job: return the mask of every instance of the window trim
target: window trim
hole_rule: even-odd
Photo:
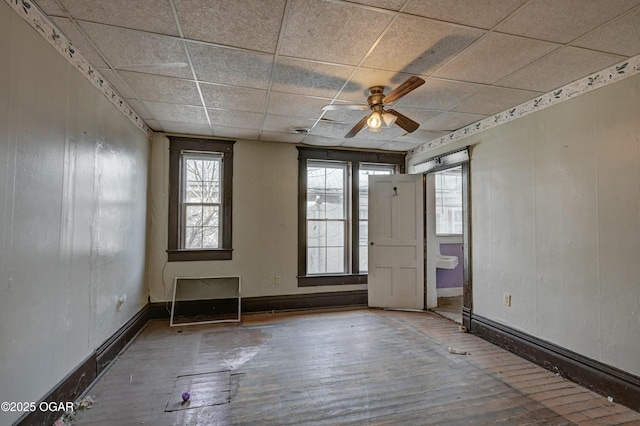
[[[232,209],[233,147],[234,141],[211,139],[168,136],[170,142],[169,169],[169,198],[168,221],[168,246],[167,253],[169,262],[182,261],[232,260]],[[222,176],[222,236],[219,249],[182,249],[180,232],[181,226],[181,167],[183,151],[211,153],[218,153],[223,155]]]
[[[350,250],[349,256],[351,264],[351,271],[359,271],[359,248],[358,244],[359,226],[358,214],[359,204],[359,186],[358,177],[361,163],[378,163],[396,165],[399,173],[405,173],[405,153],[373,151],[357,151],[297,146],[299,152],[298,191],[298,287],[336,285],[367,284],[367,274],[358,273],[315,275],[307,275],[306,269],[307,257],[307,228],[306,223],[307,177],[307,160],[350,162],[350,187],[351,204],[349,220],[351,233],[349,246]],[[353,212],[357,212],[355,221]]]

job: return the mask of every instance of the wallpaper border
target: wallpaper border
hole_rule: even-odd
[[[409,158],[435,149],[467,137],[498,126],[530,114],[558,104],[594,90],[622,80],[640,73],[640,54],[610,67],[599,71],[514,107],[483,119],[441,137],[425,143],[409,151],[407,157]]]
[[[28,0],[4,0],[10,7],[39,34],[77,69],[114,105],[151,140],[153,132],[131,107],[117,92],[97,69],[93,67],[75,47],[34,3]]]

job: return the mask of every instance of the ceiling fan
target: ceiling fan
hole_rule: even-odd
[[[381,127],[383,122],[388,126],[394,123],[406,131],[410,133],[416,130],[419,126],[419,124],[402,114],[392,109],[384,109],[385,106],[391,104],[420,86],[425,83],[424,79],[414,76],[412,76],[388,94],[383,93],[385,87],[379,86],[374,86],[368,89],[370,93],[366,105],[358,104],[333,104],[324,106],[322,110],[364,110],[369,109],[373,111],[370,114],[363,117],[345,136],[345,138],[350,138],[354,136],[368,124],[371,131],[382,131]]]

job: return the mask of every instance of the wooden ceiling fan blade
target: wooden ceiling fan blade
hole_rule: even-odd
[[[395,124],[397,125],[409,133],[413,132],[419,128],[419,123],[416,122],[402,114],[392,109],[388,109],[386,112],[396,116]]]
[[[357,133],[365,127],[367,123],[367,121],[371,114],[368,114],[361,119],[345,136],[345,138],[350,138],[354,137]]]
[[[411,76],[404,82],[384,97],[383,103],[389,104],[394,102],[406,95],[418,87],[425,83],[425,80],[419,77]]]
[[[322,107],[322,109],[326,111],[335,110],[365,110],[369,108],[365,105],[359,104],[330,104]]]

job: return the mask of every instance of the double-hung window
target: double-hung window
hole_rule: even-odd
[[[231,260],[231,221],[233,153],[233,141],[228,141],[174,137],[169,137],[170,143],[169,233],[168,261],[211,260]]]
[[[300,286],[351,284],[366,284],[368,231],[368,175],[387,174],[401,172],[404,168],[404,154],[391,153],[331,150],[316,148],[299,147],[299,242],[298,281]]]

